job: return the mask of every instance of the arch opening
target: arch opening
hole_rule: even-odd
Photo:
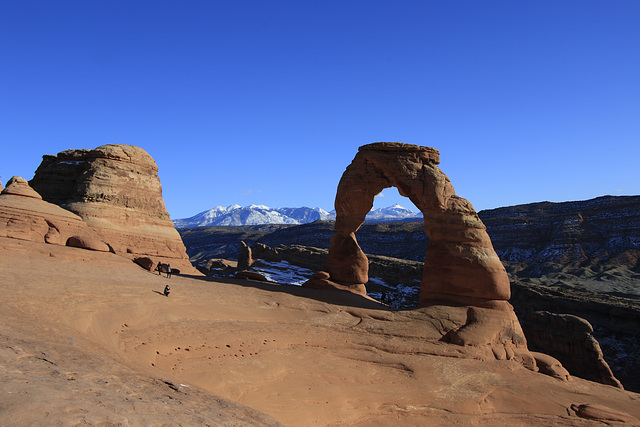
[[[365,285],[368,296],[383,303],[395,310],[405,310],[417,308],[422,273],[428,241],[428,237],[424,230],[422,214],[409,198],[401,195],[396,187],[392,186],[382,189],[382,193],[375,196],[373,207],[366,216],[365,222],[355,234],[358,244],[369,259],[369,280]]]

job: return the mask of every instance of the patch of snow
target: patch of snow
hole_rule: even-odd
[[[61,164],[78,165],[84,163],[84,161],[61,161],[57,163]]]
[[[268,280],[276,283],[300,286],[308,280],[310,279],[313,272],[308,269],[289,264],[287,261],[271,262],[260,260],[254,265],[253,269],[263,274]]]

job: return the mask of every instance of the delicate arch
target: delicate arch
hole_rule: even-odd
[[[448,178],[438,167],[440,154],[436,149],[407,144],[388,142],[382,142],[362,146],[352,162],[345,171],[339,183],[335,203],[336,214],[335,235],[331,238],[327,269],[331,281],[346,286],[363,286],[368,280],[368,260],[356,241],[355,233],[364,222],[367,213],[372,209],[374,197],[385,188],[396,187],[401,195],[409,198],[424,215],[425,231],[429,238],[421,284],[421,303],[426,304],[444,299],[471,303],[489,300],[508,300],[510,296],[510,283],[504,268],[493,248],[485,227],[471,204],[466,200],[455,195],[455,191]]]

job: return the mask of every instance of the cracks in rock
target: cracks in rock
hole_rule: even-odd
[[[58,227],[50,221],[46,219],[45,220],[50,230],[49,231],[52,229],[59,233],[60,231]]]
[[[386,368],[393,369],[401,372],[402,373],[406,374],[411,377],[415,374],[415,370],[406,364],[401,362],[392,362],[386,361],[374,360],[363,358],[344,356],[345,359],[361,362],[368,363]]]

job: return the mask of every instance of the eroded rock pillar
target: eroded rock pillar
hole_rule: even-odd
[[[350,284],[365,284],[368,280],[368,259],[358,244],[354,233],[337,232],[330,240],[330,250],[328,255],[327,268],[332,280],[339,283]]]

